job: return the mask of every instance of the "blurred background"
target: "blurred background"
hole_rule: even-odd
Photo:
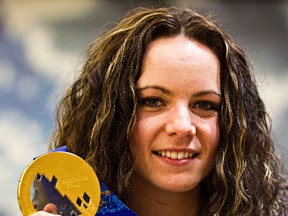
[[[17,184],[21,174],[33,157],[46,151],[46,145],[54,123],[54,110],[59,98],[77,73],[81,70],[88,44],[102,31],[106,29],[121,18],[125,12],[138,6],[187,6],[207,15],[211,15],[220,22],[223,28],[232,35],[248,55],[254,68],[260,92],[273,121],[273,136],[277,150],[288,167],[288,148],[286,143],[288,139],[288,42],[288,1],[265,0],[259,1],[248,0],[244,1],[216,0],[172,0],[168,1],[122,0],[39,0],[0,0],[0,161],[0,216],[20,215],[17,199]]]

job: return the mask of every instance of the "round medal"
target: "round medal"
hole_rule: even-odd
[[[24,216],[31,215],[37,211],[41,211],[49,205],[55,206],[58,214],[73,216],[79,215],[88,216],[95,215],[98,209],[100,201],[100,185],[97,177],[94,171],[86,161],[74,154],[66,152],[50,152],[39,157],[29,164],[20,178],[18,186],[18,202],[21,210]]]

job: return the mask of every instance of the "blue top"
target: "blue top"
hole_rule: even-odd
[[[99,180],[101,192],[101,199],[100,203],[96,216],[111,216],[115,215],[120,216],[135,216],[137,215],[133,212],[112,192],[109,189],[104,183]],[[53,151],[58,151],[69,152],[69,151],[66,146],[63,146]]]

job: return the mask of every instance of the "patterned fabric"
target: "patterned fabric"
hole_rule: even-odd
[[[136,216],[136,214],[129,209],[115,194],[113,194],[105,184],[99,180],[100,184],[101,192],[101,199],[99,208],[96,214],[96,216],[111,216],[115,215],[120,216]],[[69,151],[66,146],[63,146],[53,151],[60,151],[69,152]]]
[[[99,208],[96,215],[98,216],[103,215],[113,215],[128,216],[132,216],[137,215],[131,211],[123,202],[119,200],[119,198],[110,191],[106,185],[104,185],[100,180],[101,195],[101,199]]]

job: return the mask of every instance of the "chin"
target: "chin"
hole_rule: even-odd
[[[168,191],[174,193],[180,193],[187,192],[200,189],[199,188],[200,184],[199,182],[182,182],[178,180],[178,181],[166,183],[161,184],[160,186],[163,190]]]

